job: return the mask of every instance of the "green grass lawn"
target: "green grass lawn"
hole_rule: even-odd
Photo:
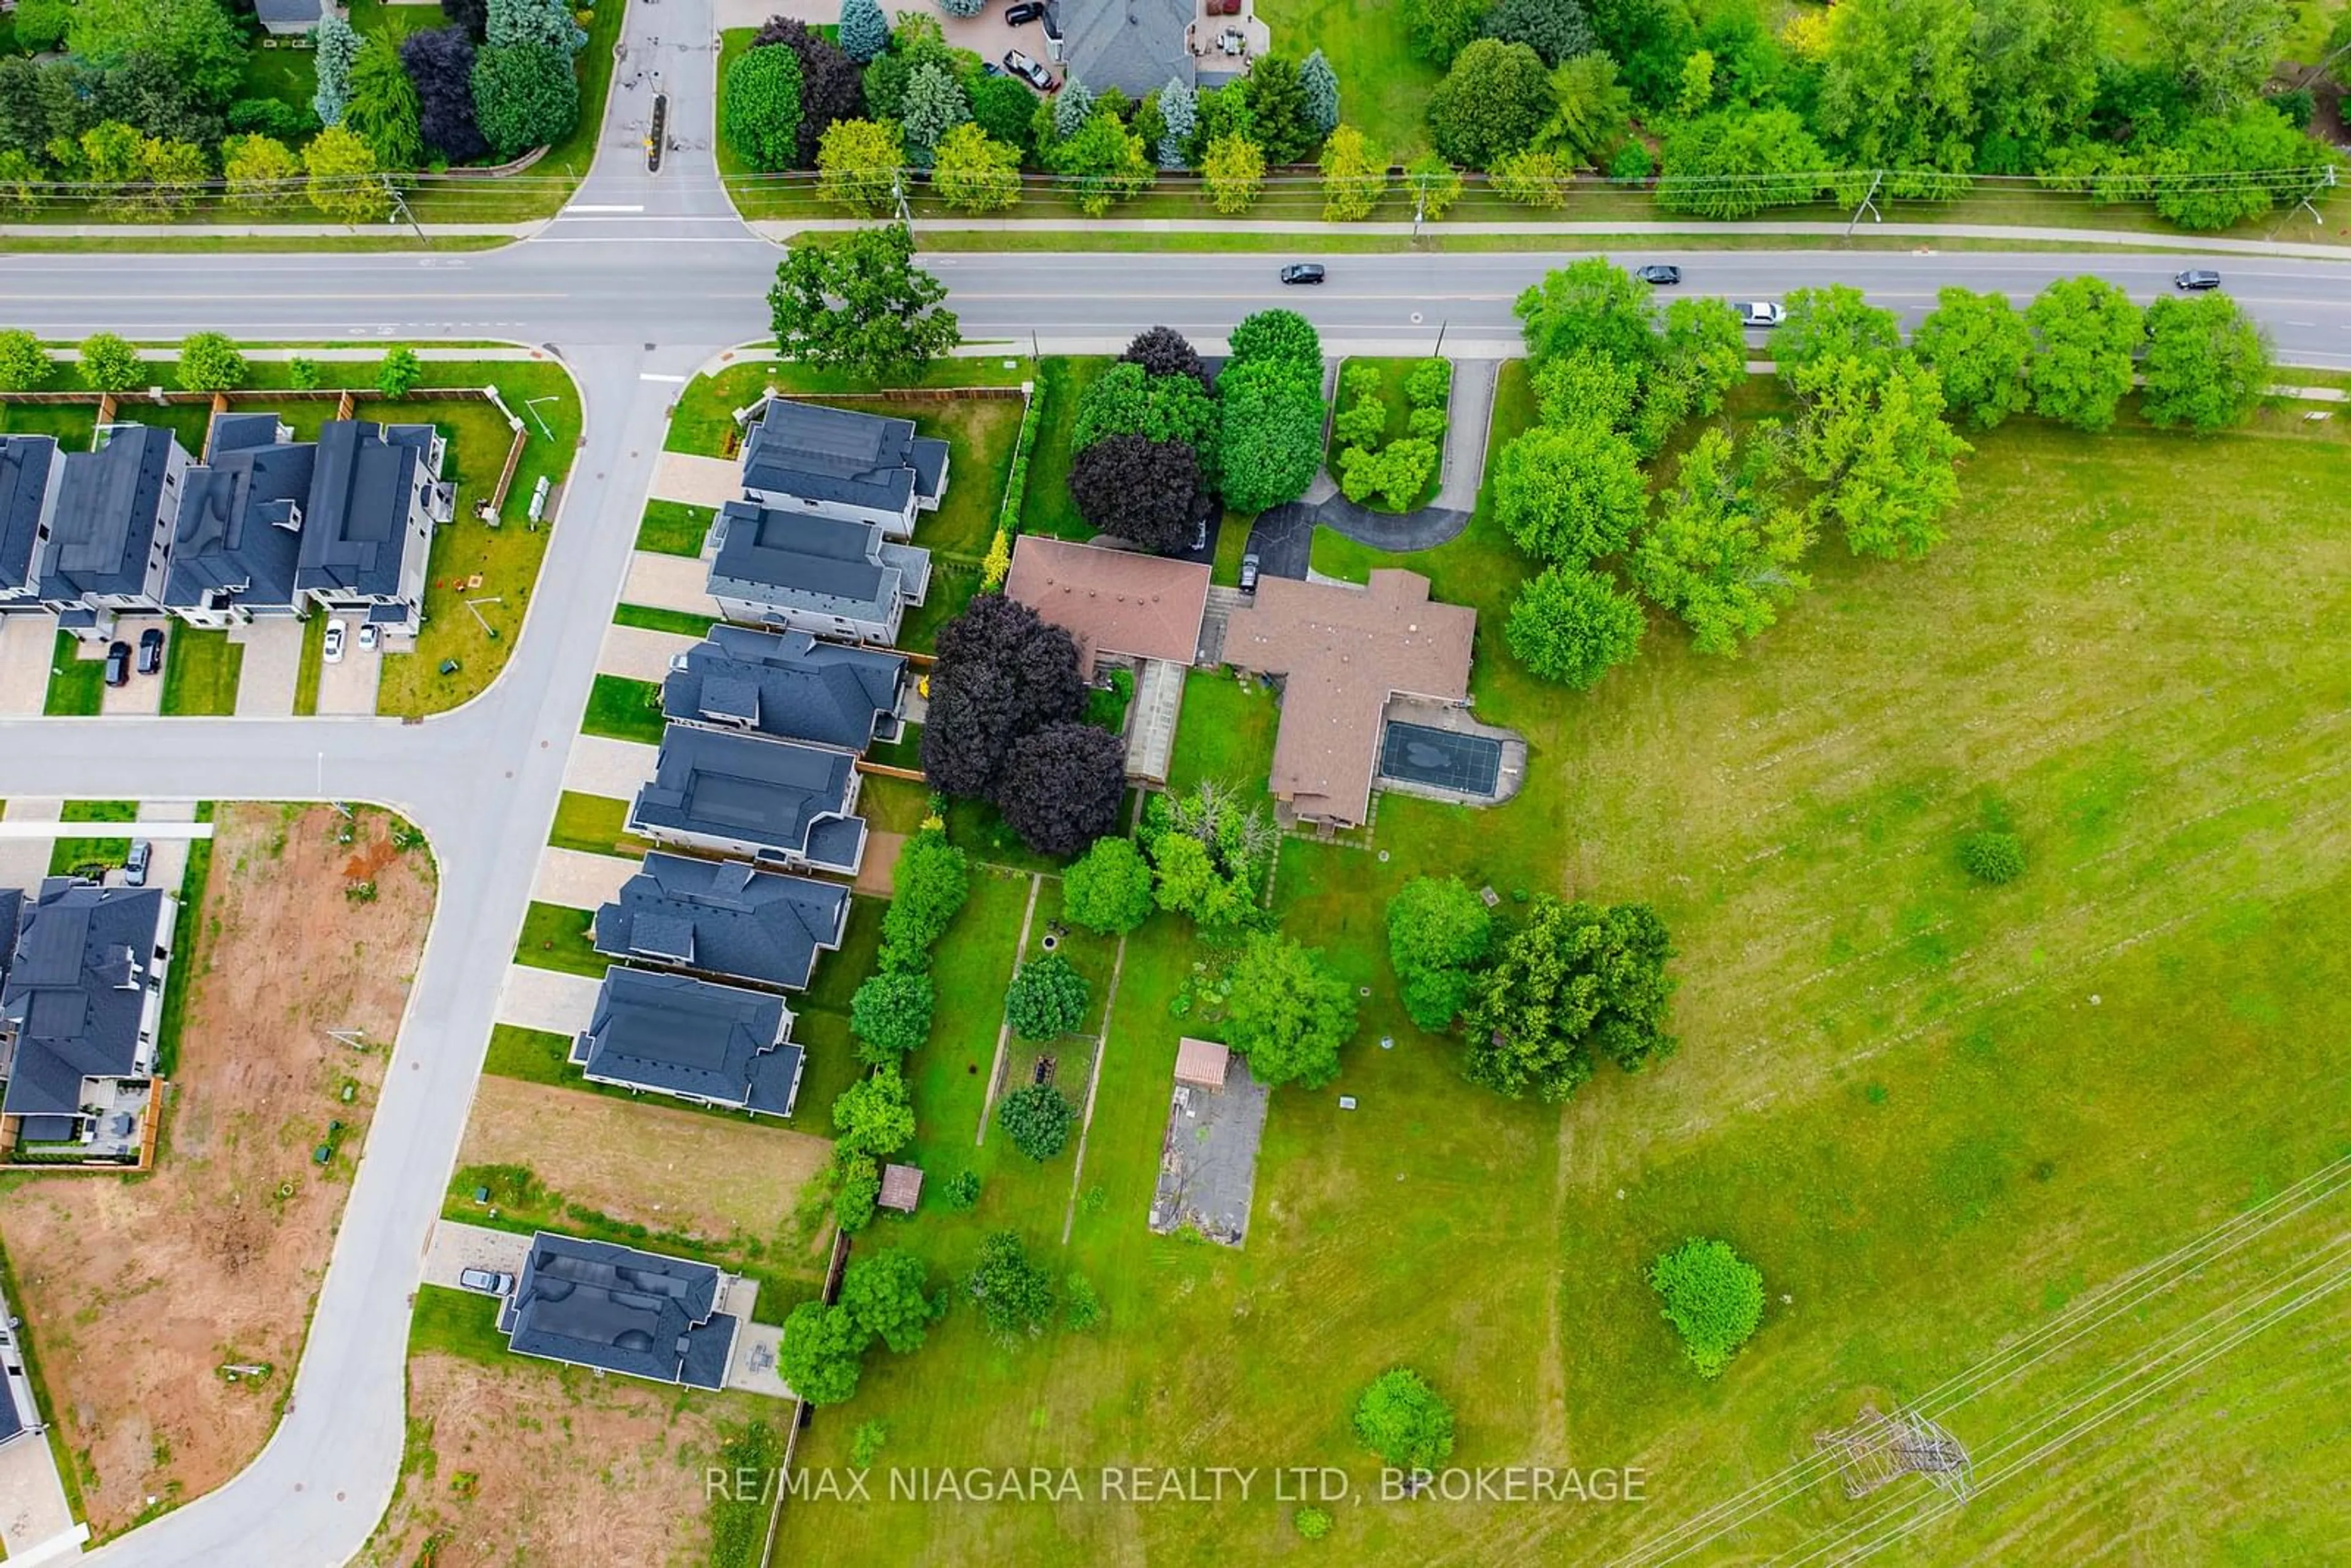
[[[715,512],[711,508],[659,499],[649,501],[635,546],[640,550],[693,558],[700,555]]]
[[[646,841],[632,837],[624,829],[630,803],[567,790],[561,793],[549,840],[550,845],[592,853],[634,856],[652,847]]]
[[[1525,678],[1499,647],[1499,613],[1527,570],[1489,518],[1411,563],[1482,614],[1475,685],[1481,716],[1528,734],[1531,783],[1510,806],[1481,812],[1385,796],[1367,849],[1287,840],[1276,884],[1282,924],[1370,994],[1334,1088],[1275,1092],[1245,1249],[1155,1237],[1144,1227],[1180,1023],[1168,1008],[1202,951],[1186,925],[1159,915],[1131,939],[1090,1140],[1071,1247],[1058,1245],[1070,1172],[969,1143],[1025,883],[986,880],[941,949],[942,1029],[915,1067],[921,1150],[934,1178],[984,1169],[979,1209],[883,1225],[944,1272],[964,1268],[987,1229],[1016,1228],[1054,1271],[1082,1271],[1107,1308],[1096,1330],[998,1350],[959,1308],[916,1357],[873,1356],[856,1400],[805,1434],[801,1464],[841,1464],[858,1420],[886,1419],[893,1465],[1342,1465],[1355,1482],[1332,1543],[1349,1562],[1611,1559],[1798,1458],[1864,1399],[1915,1398],[2096,1286],[2173,1249],[2340,1154],[2351,1097],[2333,1045],[2351,1025],[2338,715],[2351,709],[2351,622],[2260,591],[2262,581],[2343,582],[2351,548],[2332,518],[2351,437],[2266,413],[2245,434],[2198,440],[2132,426],[2088,438],[2023,421],[1978,441],[1947,541],[1921,562],[1861,564],[1824,543],[1812,591],[1740,660],[1700,660],[1675,625],[1654,625],[1640,660],[1583,697]],[[1905,1562],[1985,1562],[2028,1540],[2035,1560],[2083,1561],[2126,1539],[2151,1560],[2320,1561],[2340,1516],[2323,1443],[2351,1385],[2332,1306],[2252,1340],[2130,1420],[2092,1431],[1906,1543]],[[1653,902],[1675,935],[1678,1054],[1635,1079],[1606,1069],[1563,1108],[1507,1103],[1460,1081],[1457,1046],[1408,1025],[1383,956],[1383,906],[1405,878],[1427,871],[1515,889]],[[778,1553],[820,1563],[1014,1555],[1040,1563],[1266,1561],[1293,1550],[1287,1507],[1260,1492],[1217,1510],[1075,1502],[1011,1511],[884,1502],[788,1508]],[[1643,1467],[1642,1505],[1382,1504],[1345,1412],[1364,1380],[1398,1362],[1426,1372],[1459,1412],[1455,1463]],[[2249,1284],[2221,1266],[1967,1404],[1949,1423],[1980,1455]],[[1728,1238],[1766,1275],[1764,1327],[1719,1382],[1691,1375],[1640,1275],[1651,1258],[1692,1233]],[[1196,675],[1176,750],[1179,775],[1262,768],[1272,700]],[[1792,1556],[1815,1527],[1865,1516],[1821,1485],[1704,1557]],[[1995,807],[2024,835],[2032,868],[2006,889],[1972,886],[1953,863],[1955,841]],[[2318,1248],[2341,1224],[2340,1202],[2285,1230],[2271,1263]],[[1530,416],[1515,375],[1500,407],[1504,438]],[[1369,565],[1318,540],[1317,564]]]
[[[235,96],[240,99],[275,99],[304,113],[310,113],[317,87],[316,49],[270,46],[256,38],[248,53],[244,76]],[[375,7],[380,16],[386,11],[415,15],[417,7],[404,6]]]
[[[514,1359],[505,1336],[497,1331],[498,1304],[478,1293],[425,1283],[416,1290],[409,1333],[409,1356],[426,1352],[438,1352],[495,1365],[511,1364]]]
[[[1424,116],[1426,100],[1443,74],[1413,57],[1399,0],[1264,0],[1257,14],[1270,28],[1273,50],[1297,60],[1320,47],[1332,66],[1340,84],[1342,118],[1365,133],[1397,163],[1426,145]]]
[[[709,455],[731,455],[735,411],[750,406],[769,385],[799,395],[972,386],[1016,387],[1032,375],[1031,361],[1024,356],[959,357],[936,360],[919,377],[884,386],[840,371],[754,357],[747,358],[717,372],[696,377],[681,394],[668,427],[664,449]]]
[[[92,867],[119,868],[126,862],[131,840],[126,836],[88,839],[60,838],[53,841],[48,875],[85,874]],[[129,823],[138,820],[138,802],[134,800],[67,800],[61,805],[59,820],[65,822]]]
[[[601,979],[612,961],[596,952],[593,946],[593,918],[592,912],[534,901],[529,904],[516,952],[517,963]]]
[[[1115,361],[1113,358],[1053,356],[1040,361],[1038,371],[1039,393],[1045,401],[1029,462],[1027,495],[1023,510],[1023,530],[1082,541],[1092,538],[1095,532],[1079,515],[1069,493],[1069,476],[1073,459],[1072,436],[1083,392]]]
[[[615,608],[613,622],[618,625],[700,638],[716,622],[710,617],[662,608],[620,603]]]
[[[302,644],[297,675],[297,685],[292,712],[298,716],[315,716],[323,673],[323,653],[325,631],[330,617],[313,612],[305,619]]]
[[[168,635],[161,710],[167,715],[224,716],[234,715],[244,653],[244,645],[229,642],[227,632],[204,631],[175,625]]]
[[[595,675],[580,729],[587,735],[658,745],[664,725],[660,707],[662,687],[653,683],[601,674]]]
[[[71,633],[61,632],[57,634],[49,680],[45,698],[44,714],[59,716],[93,716],[100,712],[104,688],[103,659],[81,659],[77,656],[78,645]]]

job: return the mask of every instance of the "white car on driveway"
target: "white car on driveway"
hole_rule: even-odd
[[[346,631],[344,624],[338,620],[329,620],[325,630],[321,661],[328,664],[339,664],[344,656]]]

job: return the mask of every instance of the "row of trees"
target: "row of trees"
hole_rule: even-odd
[[[315,29],[316,90],[308,111],[274,99],[234,99],[243,78],[246,37],[217,0],[160,0],[156,5],[104,0],[67,12],[65,58],[40,64],[23,58],[0,59],[0,203],[28,204],[43,183],[87,184],[100,205],[140,216],[176,216],[214,187],[247,211],[276,211],[308,198],[323,214],[347,222],[380,221],[391,209],[379,175],[513,155],[569,133],[580,111],[572,54],[586,39],[561,0],[451,0],[449,26],[411,33],[396,45],[384,35],[364,38],[332,12]]]
[[[1565,1099],[1591,1077],[1596,1054],[1631,1073],[1672,1052],[1677,1042],[1663,1028],[1675,982],[1665,971],[1675,953],[1662,921],[1647,904],[1604,905],[1539,895],[1521,913],[1497,919],[1480,897],[1458,878],[1421,877],[1409,881],[1390,902],[1386,915],[1389,953],[1408,1015],[1423,1029],[1440,1033],[1461,1022],[1467,1040],[1464,1072],[1473,1081],[1511,1098]]]
[[[1426,109],[1431,141],[1447,159],[1492,172],[1498,191],[1549,205],[1567,172],[1584,166],[1635,179],[1656,171],[1635,119],[1663,148],[1659,201],[1670,209],[1728,219],[1828,196],[1853,205],[1872,183],[1824,177],[1825,170],[1898,171],[1881,194],[1942,197],[1958,193],[1969,173],[2032,174],[2110,200],[2153,199],[2163,216],[2189,228],[2219,227],[2256,216],[2318,176],[2329,155],[2302,132],[2312,113],[2307,91],[2261,97],[2293,10],[2286,0],[2151,0],[2156,59],[2141,65],[2102,55],[2095,0],[1852,0],[1830,12],[1802,11],[1774,35],[1754,0],[1405,0],[1405,16],[1417,51],[1447,70]],[[2337,16],[2319,65],[2341,72],[2351,59],[2351,23]],[[2197,178],[2252,171],[2270,179]]]
[[[237,343],[222,333],[199,332],[183,339],[177,350],[172,372],[181,391],[194,392],[232,392],[246,386],[252,369]],[[143,390],[155,383],[155,370],[131,343],[115,334],[100,332],[81,341],[73,359],[76,379],[89,391],[118,393]],[[40,338],[28,330],[15,329],[0,330],[0,392],[52,391],[61,365]],[[393,401],[406,397],[423,382],[423,364],[413,347],[389,348],[369,374],[376,392]],[[298,356],[288,361],[288,383],[294,390],[310,391],[325,383],[326,371],[318,361]]]

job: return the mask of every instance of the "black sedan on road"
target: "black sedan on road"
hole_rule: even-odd
[[[1669,265],[1649,265],[1635,269],[1634,276],[1639,280],[1655,286],[1668,287],[1680,285],[1682,277],[1680,267]]]
[[[2209,269],[2188,269],[2175,275],[2175,287],[2183,290],[2204,290],[2216,289],[2220,286],[2221,278],[2219,271]]]
[[[1322,264],[1301,263],[1283,267],[1279,273],[1280,282],[1284,285],[1322,285],[1325,279],[1325,268]]]

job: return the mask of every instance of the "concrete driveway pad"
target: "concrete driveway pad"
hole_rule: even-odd
[[[294,712],[305,631],[300,621],[275,618],[229,629],[228,638],[244,648],[235,703],[235,716],[288,716]]]
[[[436,1222],[429,1244],[423,1271],[423,1283],[459,1289],[458,1277],[462,1270],[476,1268],[519,1277],[527,1260],[531,1239],[517,1233],[444,1219]],[[486,1315],[495,1316],[499,1309],[486,1296],[481,1304]]]
[[[0,1542],[11,1563],[61,1562],[78,1556],[78,1542],[88,1537],[88,1529],[74,1522],[47,1442],[39,1436],[28,1436],[0,1448]]]
[[[664,451],[657,462],[651,492],[656,497],[715,509],[743,496],[741,468],[736,460]]]
[[[0,838],[0,886],[30,891],[37,888],[50,863],[55,841],[47,838]],[[8,800],[0,817],[11,822],[54,822],[60,820],[64,802],[61,799],[21,797]]]
[[[533,891],[534,901],[589,911],[616,898],[622,884],[639,870],[639,862],[611,855],[592,854],[552,846],[543,851]]]
[[[719,618],[718,605],[707,591],[708,565],[698,559],[637,550],[632,555],[622,599],[630,603]]]
[[[697,639],[680,634],[614,624],[607,629],[597,662],[598,673],[659,684],[666,678],[674,658],[696,645]]]
[[[564,788],[573,791],[624,800],[633,800],[639,789],[653,777],[658,752],[654,746],[582,735],[575,739],[565,768]]]
[[[381,649],[371,653],[361,650],[357,643],[360,622],[356,618],[337,617],[345,625],[344,656],[337,663],[321,664],[317,711],[319,716],[340,715],[373,716],[376,712],[382,658]]]
[[[590,1022],[601,981],[598,978],[520,965],[510,965],[498,999],[497,1020],[517,1026],[567,1035],[578,1034]]]
[[[0,715],[36,716],[43,713],[51,669],[57,627],[53,617],[42,614],[14,614],[0,616]]]

